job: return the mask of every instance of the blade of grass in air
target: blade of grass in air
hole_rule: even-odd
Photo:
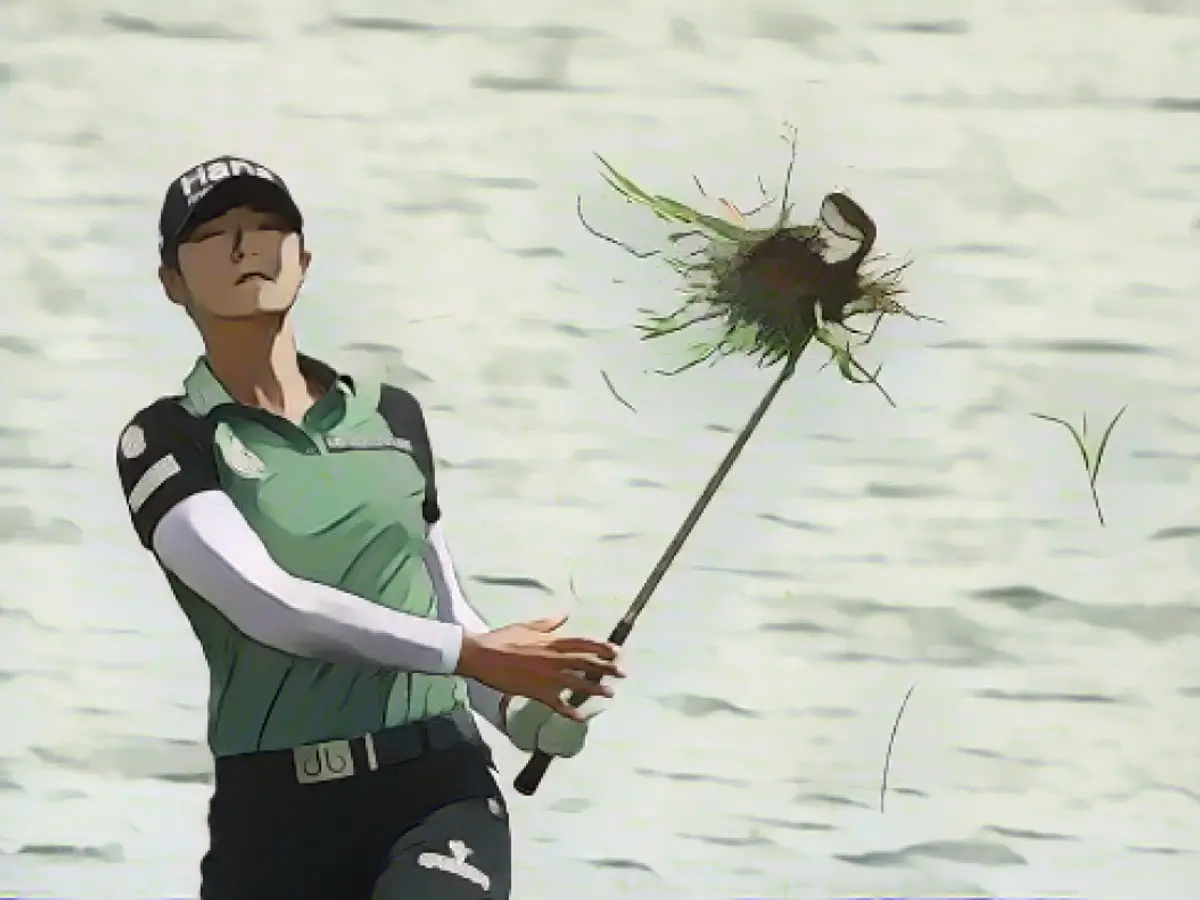
[[[626,408],[636,414],[637,412],[636,408],[619,393],[613,383],[610,377],[605,371],[601,370],[602,377],[607,387],[614,398]]]
[[[884,811],[885,797],[887,789],[888,776],[890,768],[890,761],[894,744],[900,723],[908,702],[916,686],[914,682],[908,690],[897,714],[889,740],[885,758],[880,791],[880,807],[881,815]]]
[[[1062,426],[1070,433],[1083,460],[1093,502],[1101,526],[1106,524],[1098,495],[1097,482],[1100,469],[1108,444],[1115,427],[1128,407],[1122,407],[1108,425],[1094,451],[1087,446],[1087,414],[1083,414],[1081,428],[1077,428],[1065,420],[1044,414],[1032,413],[1033,417]]]

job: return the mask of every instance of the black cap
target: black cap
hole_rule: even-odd
[[[173,263],[179,243],[196,226],[237,206],[250,203],[285,215],[299,233],[303,226],[303,218],[284,181],[267,167],[240,157],[220,156],[194,166],[172,182],[165,194],[159,222],[159,253],[165,263]]]

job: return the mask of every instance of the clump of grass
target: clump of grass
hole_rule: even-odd
[[[670,197],[649,193],[600,156],[606,182],[626,200],[649,208],[662,221],[687,226],[666,235],[669,251],[639,251],[598,231],[580,217],[589,232],[641,258],[661,257],[681,276],[683,303],[666,315],[643,309],[645,320],[638,325],[645,339],[663,338],[706,324],[717,325],[717,337],[692,344],[692,358],[665,374],[677,374],[700,364],[733,355],[745,355],[764,367],[783,362],[789,377],[800,357],[814,340],[827,348],[844,379],[873,385],[894,405],[878,381],[879,370],[868,372],[853,354],[853,335],[863,336],[860,345],[870,341],[884,316],[897,314],[919,319],[897,299],[906,292],[900,280],[909,263],[882,268],[885,257],[873,254],[878,230],[871,217],[844,192],[826,194],[815,222],[797,223],[788,193],[796,157],[796,131],[790,127],[785,137],[792,148],[783,190],[773,221],[761,228],[750,223],[752,217],[774,203],[759,182],[765,201],[745,214],[724,198],[719,201],[729,217],[709,215]],[[846,325],[849,318],[874,315],[876,322],[867,334]]]

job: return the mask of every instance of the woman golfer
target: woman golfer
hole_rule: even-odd
[[[570,757],[582,749],[587,717],[562,701],[566,690],[609,696],[610,688],[591,679],[621,675],[613,645],[556,633],[565,616],[490,629],[464,599],[444,540],[429,436],[417,399],[399,388],[351,377],[297,352],[290,314],[310,261],[298,208],[280,177],[250,160],[224,157],[200,164],[177,179],[167,191],[160,220],[161,281],[169,299],[183,308],[198,328],[205,349],[177,395],[160,399],[135,414],[118,441],[117,466],[136,533],[157,561],[200,642],[211,673],[208,740],[215,759],[215,787],[209,814],[210,846],[201,866],[203,900],[448,900],[508,897],[510,888],[510,838],[504,801],[492,776],[490,754],[473,724],[472,709],[499,727],[520,749]]]

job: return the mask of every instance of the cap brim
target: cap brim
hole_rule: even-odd
[[[236,175],[223,180],[206,193],[191,209],[188,215],[172,237],[172,242],[178,244],[197,226],[239,206],[252,205],[265,211],[276,212],[285,215],[298,232],[303,229],[303,218],[299,209],[287,191],[279,185],[261,177],[245,175]]]

